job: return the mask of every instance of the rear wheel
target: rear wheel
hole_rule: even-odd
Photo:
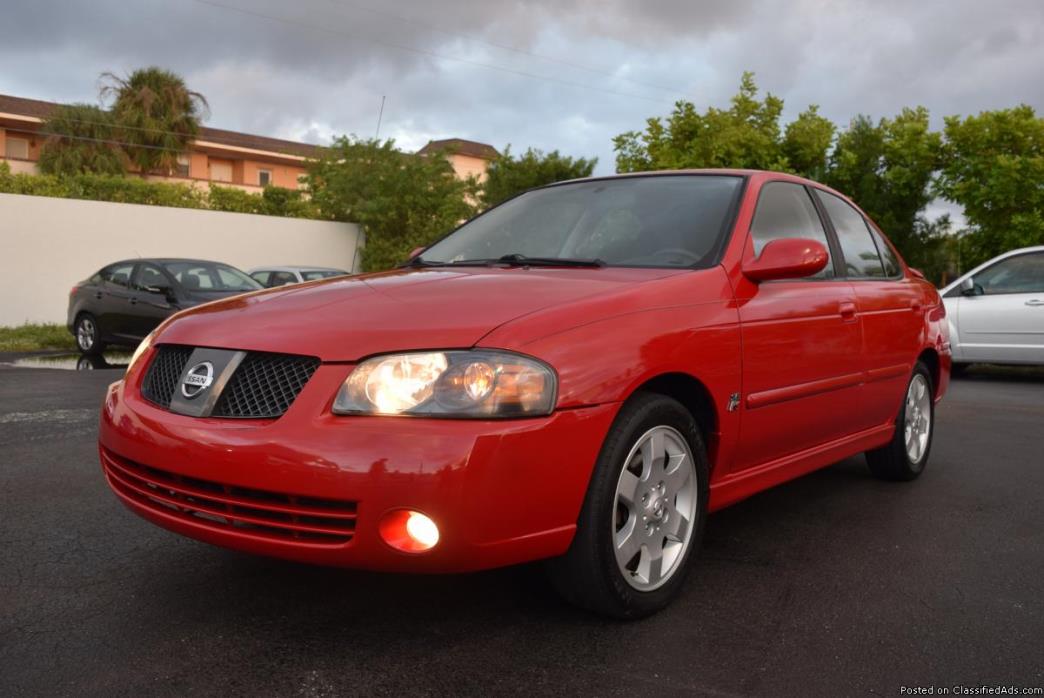
[[[700,433],[691,414],[676,400],[657,394],[639,394],[626,403],[614,423],[596,464],[572,545],[564,556],[548,562],[550,576],[557,589],[574,604],[608,615],[628,619],[646,616],[666,606],[678,594],[703,533],[708,497],[708,463]]]
[[[866,459],[871,471],[876,477],[887,480],[906,481],[915,479],[924,471],[929,455],[934,429],[934,393],[931,374],[925,364],[918,362],[910,379],[903,403],[897,417],[895,432],[891,441],[887,445],[866,453]]]
[[[74,327],[74,332],[78,349],[84,354],[93,355],[99,354],[104,350],[105,346],[100,340],[98,327],[96,319],[88,313],[84,313],[77,317]]]

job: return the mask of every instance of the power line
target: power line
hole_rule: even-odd
[[[437,52],[348,32],[328,27],[313,24],[292,18],[281,17],[245,8],[225,4],[211,0],[190,0],[196,3],[218,8],[265,20],[283,23],[311,30],[382,45],[404,51],[442,60],[454,61],[460,63],[556,84],[661,104],[665,104],[662,99],[614,90],[510,68],[494,64],[442,54]]]
[[[347,5],[372,14],[391,18],[407,23],[435,30],[444,34],[483,44],[495,48],[605,76],[624,81],[640,86],[661,90],[685,97],[685,92],[676,88],[660,85],[618,75],[613,71],[603,68],[595,67],[567,59],[535,52],[515,46],[495,42],[473,34],[449,30],[436,24],[371,7],[347,0],[326,0],[333,5]]]

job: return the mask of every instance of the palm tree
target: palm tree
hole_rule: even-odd
[[[43,130],[48,134],[41,150],[39,166],[43,173],[62,175],[85,173],[92,173],[121,175],[125,173],[128,162],[126,155],[119,146],[115,132],[115,120],[110,112],[96,106],[87,104],[71,104],[59,106],[46,121]]]
[[[102,74],[101,99],[113,98],[112,111],[117,123],[117,132],[132,163],[142,172],[161,171],[169,175],[177,167],[179,155],[186,151],[190,142],[198,135],[200,124],[208,109],[208,103],[202,94],[188,89],[183,78],[172,72],[155,66],[136,70],[123,79],[110,72]]]

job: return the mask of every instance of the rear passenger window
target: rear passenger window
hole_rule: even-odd
[[[868,227],[861,214],[841,198],[824,191],[816,190],[834,226],[845,262],[846,277],[882,277],[886,275],[880,254]]]
[[[762,187],[750,232],[753,240],[755,254],[760,256],[762,250],[767,243],[775,239],[800,238],[815,240],[823,244],[829,255],[830,249],[825,232],[813,202],[804,186],[787,182],[769,182]],[[834,274],[832,261],[828,261],[827,266],[811,278],[832,278]]]
[[[876,243],[884,265],[886,275],[890,277],[898,276],[901,271],[897,256],[889,244],[879,232],[871,225],[869,227],[872,235]]]
[[[133,262],[124,264],[116,264],[106,268],[101,273],[101,277],[106,281],[115,285],[125,287],[129,287],[132,273],[134,266]]]
[[[256,272],[250,275],[252,278],[263,286],[268,286],[268,283],[271,272],[267,271],[259,271],[261,272]]]

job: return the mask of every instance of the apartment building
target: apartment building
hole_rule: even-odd
[[[179,167],[172,175],[148,174],[147,179],[188,183],[200,187],[207,187],[213,182],[258,193],[269,184],[289,188],[297,188],[307,160],[318,156],[321,148],[315,145],[202,126],[198,139],[191,143],[188,152],[179,157]],[[0,95],[0,160],[7,162],[13,172],[35,173],[42,145],[46,139],[45,121],[59,105],[51,102],[5,95]]]

